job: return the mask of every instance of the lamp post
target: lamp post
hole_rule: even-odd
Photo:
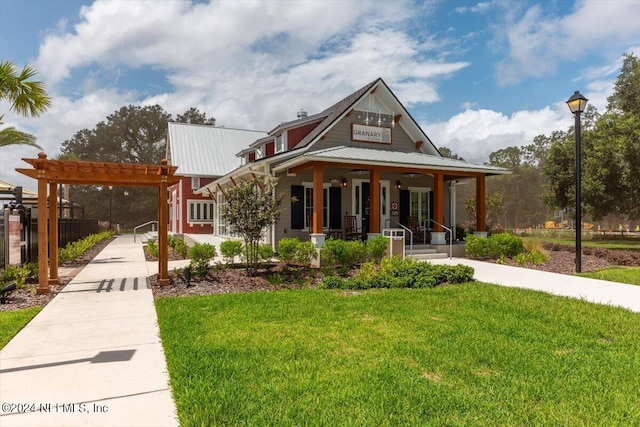
[[[109,230],[113,229],[112,228],[112,194],[113,186],[109,185],[111,186],[108,186],[109,190]]]
[[[579,93],[579,91],[575,91],[573,95],[566,101],[570,110],[575,116],[575,168],[575,181],[576,225],[576,234],[575,238],[576,244],[576,257],[575,261],[577,274],[581,272],[581,236],[582,226],[581,222],[582,218],[581,201],[581,161],[580,128],[581,124],[580,119],[581,113],[585,110],[588,99]]]

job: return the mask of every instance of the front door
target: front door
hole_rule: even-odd
[[[369,180],[353,180],[352,205],[352,213],[357,217],[358,228],[363,230],[364,233],[369,232],[370,202],[370,185]],[[390,216],[389,209],[390,209],[389,190],[390,182],[387,180],[380,180],[380,232],[386,226],[387,220]]]

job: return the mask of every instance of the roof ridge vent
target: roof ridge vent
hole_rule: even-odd
[[[299,112],[298,110],[297,117],[299,119],[304,119],[308,117],[308,113],[302,107]]]

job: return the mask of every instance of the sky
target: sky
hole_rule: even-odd
[[[0,60],[9,60],[21,68],[27,64],[39,70],[36,79],[46,83],[53,107],[38,118],[22,118],[10,112],[8,103],[0,101],[0,115],[5,114],[2,126],[13,126],[34,134],[50,158],[60,154],[61,144],[82,129],[90,129],[122,106],[159,104],[175,117],[193,106],[215,118],[220,126],[269,131],[283,121],[293,120],[301,107],[313,115],[381,76],[437,147],[447,147],[470,162],[487,163],[489,154],[504,147],[530,144],[535,136],[569,128],[574,122],[565,102],[578,89],[590,103],[603,113],[626,52],[640,55],[640,0],[509,0],[359,1],[337,0],[286,1],[56,0],[0,0]],[[36,182],[15,172],[15,167],[29,167],[19,159],[37,157],[38,149],[22,145],[0,148],[0,179],[35,190]]]

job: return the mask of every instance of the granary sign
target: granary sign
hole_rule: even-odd
[[[360,141],[380,143],[391,144],[391,129],[386,127],[369,126],[365,125],[356,124],[352,124],[352,141]]]

